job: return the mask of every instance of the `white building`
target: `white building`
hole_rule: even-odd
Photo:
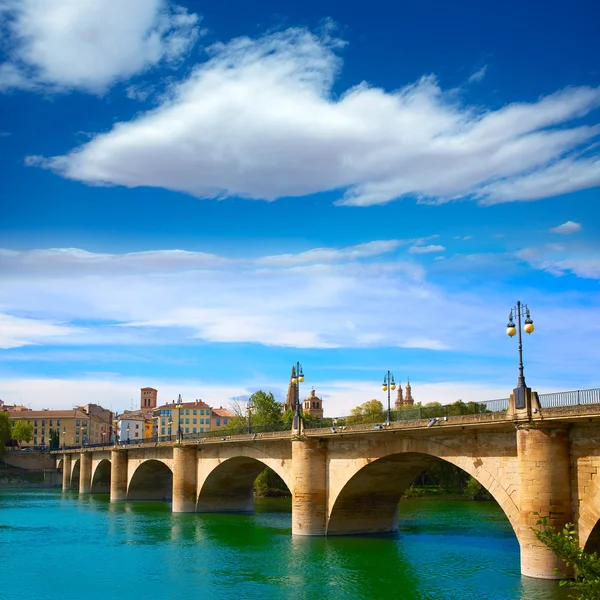
[[[123,443],[141,441],[144,437],[144,424],[145,422],[143,417],[120,417],[118,418],[117,433],[119,442]]]

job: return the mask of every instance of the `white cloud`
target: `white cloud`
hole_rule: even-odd
[[[0,349],[5,349],[14,348],[39,343],[50,343],[58,341],[60,343],[61,339],[78,331],[78,329],[54,321],[39,319],[20,318],[9,314],[4,314],[0,312]]]
[[[126,79],[159,63],[173,63],[188,53],[199,35],[199,17],[165,0],[5,0],[0,6],[0,20],[3,16],[11,59],[0,66],[0,90],[19,89],[78,89],[99,94],[117,81]]]
[[[526,262],[534,268],[545,271],[556,276],[560,276],[570,273],[581,278],[594,279],[600,279],[600,250],[594,246],[575,245],[567,247],[555,244],[548,244],[542,247],[524,249],[516,253],[518,257]]]
[[[549,232],[563,235],[567,235],[571,234],[576,233],[582,230],[581,224],[576,222],[568,221],[558,226],[550,229],[549,228]]]
[[[445,251],[445,247],[440,245],[428,245],[424,246],[416,245],[409,248],[408,252],[412,254],[418,254],[433,253],[438,252]]]
[[[482,67],[477,71],[472,74],[468,79],[468,83],[481,81],[484,77],[486,73],[487,69],[487,65],[485,65]]]
[[[304,29],[291,29],[257,39],[241,38],[210,48],[211,58],[196,68],[187,80],[173,86],[157,108],[121,123],[67,154],[37,162],[68,178],[96,185],[149,186],[181,191],[198,197],[219,198],[230,196],[272,200],[285,196],[302,196],[326,190],[339,190],[343,195],[338,204],[358,206],[382,204],[411,194],[424,202],[443,202],[462,197],[473,198],[485,203],[535,199],[598,185],[599,169],[594,158],[580,158],[578,149],[600,133],[599,127],[569,125],[600,105],[600,88],[568,88],[530,103],[514,103],[493,111],[459,104],[454,94],[444,92],[433,77],[426,77],[390,93],[363,83],[334,98],[331,91],[341,65],[331,38],[319,38]]]

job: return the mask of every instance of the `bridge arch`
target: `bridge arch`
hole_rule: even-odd
[[[589,490],[580,501],[580,512],[578,522],[578,537],[581,547],[588,551],[596,551],[600,553],[600,489],[595,485],[590,485]]]
[[[171,469],[163,461],[156,459],[151,459],[143,462],[137,467],[130,479],[127,491],[127,500],[172,500],[173,480],[173,474]]]
[[[78,458],[72,462],[71,474],[69,488],[72,489],[79,489],[80,479],[80,466],[81,462],[79,458]]]
[[[196,512],[251,512],[254,508],[254,482],[259,474],[267,467],[271,468],[284,482],[291,494],[291,474],[286,467],[284,460],[274,458],[256,446],[244,446],[233,452],[228,448],[217,458],[212,461],[208,469],[199,474],[198,487],[198,495],[196,507]]]
[[[397,529],[397,507],[401,496],[417,475],[431,464],[435,458],[447,461],[466,472],[479,482],[494,498],[503,510],[519,540],[519,509],[503,482],[489,472],[480,458],[464,454],[454,448],[432,440],[413,438],[401,438],[392,442],[388,440],[371,446],[366,453],[364,448],[358,449],[355,456],[350,455],[336,461],[338,469],[343,470],[346,476],[337,483],[330,477],[327,535],[334,535],[373,532],[387,532]]]
[[[96,464],[92,474],[91,487],[91,493],[110,493],[111,469],[111,462],[107,459],[103,459]]]

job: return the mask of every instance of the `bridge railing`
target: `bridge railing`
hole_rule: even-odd
[[[600,388],[579,390],[542,394],[538,395],[542,408],[561,407],[573,406],[591,404],[600,404]]]

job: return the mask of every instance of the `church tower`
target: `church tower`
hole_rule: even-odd
[[[298,389],[296,384],[291,382],[296,376],[295,369],[296,368],[292,367],[289,386],[285,404],[284,407],[284,412],[296,410],[296,404],[298,401]]]
[[[323,410],[322,399],[316,396],[316,393],[314,389],[312,389],[309,397],[304,400],[303,405],[303,413],[305,414],[312,415],[320,419],[324,418],[323,417]]]
[[[401,382],[399,382],[397,392],[397,398],[395,402],[395,407],[397,410],[404,406],[403,390],[402,389]]]
[[[409,380],[407,381],[406,390],[405,405],[414,405],[414,398],[412,397],[410,381]]]

